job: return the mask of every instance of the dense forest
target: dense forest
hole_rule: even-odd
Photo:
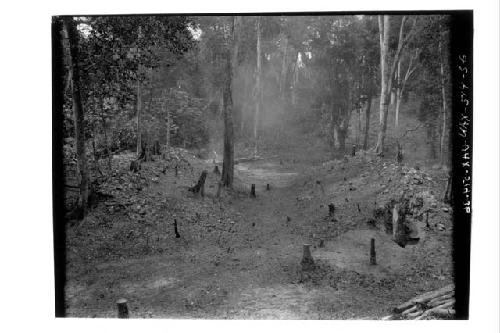
[[[176,289],[176,298],[167,310],[155,296],[136,301],[144,306],[152,300],[150,310],[137,310],[138,316],[212,317],[225,318],[243,317],[314,318],[382,318],[381,304],[397,305],[421,292],[442,287],[452,281],[450,240],[451,222],[449,166],[451,151],[450,17],[446,15],[202,16],[115,16],[56,17],[53,21],[60,72],[65,201],[64,208],[68,231],[68,275],[73,281],[104,275],[108,288],[98,282],[90,297],[98,299],[118,298],[111,291],[117,280],[93,265],[138,256],[149,262],[156,255],[171,256],[173,265],[181,272],[188,259],[177,262],[176,255],[195,256],[182,281],[196,296],[190,298]],[[226,274],[243,259],[237,255],[253,248],[271,250],[273,242],[280,242],[278,262],[289,255],[289,241],[305,249],[300,273],[281,263],[282,284],[307,284],[307,298],[318,285],[339,290],[364,286],[357,299],[370,299],[370,287],[380,291],[375,302],[359,306],[359,302],[345,299],[337,306],[315,294],[314,308],[277,311],[288,302],[301,302],[285,292],[277,297],[283,303],[248,306],[246,312],[232,313],[229,298],[242,288],[240,284],[221,292],[211,279],[209,286],[186,282],[199,261]],[[349,257],[349,263],[329,271],[327,249],[335,248],[335,253],[365,251],[364,247],[355,247],[360,238],[373,248],[370,264],[375,267],[375,243],[385,257],[394,252],[397,273],[390,265],[374,273],[365,267],[357,269],[356,254]],[[73,316],[112,316],[101,301],[89,306],[79,297],[78,286],[71,285],[66,298]],[[450,309],[417,308],[403,308],[404,318],[451,315]],[[435,306],[450,305],[452,289],[447,288],[427,300],[444,299]],[[272,257],[258,270],[259,279],[266,279]],[[275,297],[262,290],[253,297],[264,300]],[[398,295],[388,301],[383,290],[393,290]],[[401,283],[410,276],[415,279],[407,290]],[[271,315],[262,312],[266,306],[275,310]],[[201,296],[201,288],[214,297]],[[392,246],[383,238],[389,233]],[[168,290],[172,280],[163,281]]]

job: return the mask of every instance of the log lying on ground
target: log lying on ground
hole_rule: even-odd
[[[393,309],[395,315],[391,318],[404,319],[413,319],[417,320],[437,318],[453,318],[455,314],[454,305],[455,305],[454,292],[454,285],[448,285],[443,288],[420,295],[412,299]]]
[[[401,313],[406,310],[410,308],[418,303],[421,304],[426,303],[437,298],[446,294],[454,294],[454,285],[450,284],[440,289],[426,293],[422,294],[395,308],[392,310],[396,313]]]

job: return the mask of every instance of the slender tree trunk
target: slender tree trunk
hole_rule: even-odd
[[[97,156],[95,140],[96,133],[95,132],[95,127],[93,124],[92,129],[92,140],[93,156],[94,164],[97,171],[100,175],[102,175],[102,171],[100,169],[99,164],[99,160]]]
[[[167,101],[168,95],[166,90],[164,90],[163,95],[163,101],[162,99],[163,105],[163,114],[166,114],[166,148],[168,152],[170,149],[170,137],[171,119],[170,110],[167,105]]]
[[[226,62],[226,78],[224,84],[223,96],[224,106],[224,142],[223,159],[222,182],[225,187],[232,187],[234,174],[234,139],[233,116],[233,99],[232,92],[234,83],[233,82],[233,78],[236,73],[237,61],[239,42],[239,29],[241,20],[241,16],[234,16],[231,29],[232,35],[232,50],[228,54]]]
[[[112,167],[111,161],[112,157],[110,149],[110,146],[107,133],[107,126],[104,115],[105,114],[101,113],[101,120],[103,129],[104,137],[106,152],[107,162],[108,166],[108,170],[111,171]]]
[[[87,161],[85,149],[84,120],[84,111],[81,99],[80,80],[80,74],[78,62],[79,58],[78,42],[79,40],[78,32],[71,17],[64,17],[64,25],[69,44],[69,65],[70,69],[74,119],[75,133],[76,148],[78,172],[79,184],[79,206],[82,211],[82,217],[86,216],[88,203],[89,191],[89,185]]]
[[[167,113],[167,121],[166,138],[166,145],[168,152],[170,149],[170,136],[171,122],[171,118],[170,111],[167,107],[166,109]]]
[[[361,139],[362,124],[361,117],[361,108],[359,108],[357,109],[358,119],[358,128],[356,138],[356,145],[359,145],[359,143]]]
[[[140,120],[141,112],[141,89],[139,79],[137,81],[137,130],[136,128],[137,136],[137,154],[139,155],[141,152],[142,143],[141,140],[141,124]]]
[[[286,98],[285,94],[286,90],[286,75],[287,69],[286,58],[288,47],[288,39],[286,35],[284,37],[284,47],[282,65],[280,83],[281,106],[281,121],[280,132],[281,134],[284,130],[284,120],[286,104]]]
[[[398,62],[397,67],[397,72],[396,76],[397,82],[395,100],[396,98],[395,115],[395,127],[397,130],[399,123],[399,116],[400,104],[402,95],[401,82],[401,58]]]
[[[337,127],[338,139],[339,146],[339,150],[341,153],[345,153],[345,145],[347,133],[347,129],[343,126],[342,125],[338,125]]]
[[[142,102],[141,97],[141,91],[140,80],[138,76],[137,81],[137,107],[137,131],[136,129],[137,135],[137,155],[140,155],[142,146],[141,133],[141,123],[140,119],[141,115],[141,106]],[[139,39],[142,33],[141,26],[139,26],[138,31],[138,37]],[[137,74],[139,75],[140,67],[140,65],[139,65]]]
[[[389,42],[390,20],[388,15],[378,16],[379,25],[380,47],[381,71],[381,77],[380,110],[380,125],[375,152],[382,154],[387,126],[388,107],[390,102],[390,96],[391,88],[390,83],[391,79],[390,77],[388,60],[389,54],[388,55]]]
[[[107,125],[104,112],[104,102],[102,98],[101,97],[100,104],[101,110],[100,114],[102,127],[104,136],[104,141],[106,152],[106,156],[108,167],[108,171],[111,171],[112,167],[112,157],[110,148],[110,144],[108,139],[107,130]]]
[[[444,164],[444,144],[446,132],[446,99],[445,86],[444,67],[442,55],[442,51],[441,42],[439,42],[440,68],[441,89],[442,99],[442,126],[440,142],[440,165],[443,166]]]
[[[364,134],[363,149],[367,151],[369,134],[370,118],[372,100],[372,94],[370,91],[368,94],[365,115],[365,123]]]
[[[257,57],[256,71],[257,69],[256,78],[256,101],[254,119],[253,137],[254,141],[254,155],[257,155],[258,141],[258,136],[259,124],[260,120],[261,94],[262,94],[261,87],[261,19],[260,15],[257,19],[257,45],[256,49]]]

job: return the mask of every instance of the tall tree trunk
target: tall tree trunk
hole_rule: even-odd
[[[342,125],[337,125],[338,140],[339,148],[338,148],[341,153],[345,153],[345,145],[347,133],[347,128],[344,126],[346,125],[340,124]]]
[[[167,107],[167,103],[168,95],[166,90],[164,90],[163,95],[163,113],[166,114],[166,145],[167,153],[170,149],[170,136],[171,120],[170,109]]]
[[[441,41],[439,41],[438,47],[439,45],[440,67],[441,90],[442,100],[442,125],[440,141],[440,165],[443,166],[444,164],[444,146],[446,131],[446,99],[445,86],[444,65],[443,61],[442,52]]]
[[[79,206],[82,212],[82,217],[86,216],[88,203],[89,191],[89,185],[87,161],[85,149],[84,122],[84,110],[82,105],[80,85],[79,56],[78,43],[79,39],[78,32],[72,18],[70,17],[64,17],[64,25],[70,49],[68,60],[70,69],[71,83],[72,93],[76,148],[78,172],[79,184]]]
[[[409,38],[413,33],[416,23],[416,17],[413,21],[413,25],[409,32],[404,36],[404,28],[407,17],[402,16],[397,47],[390,68],[389,65],[389,45],[390,23],[390,18],[388,15],[380,16],[378,18],[379,27],[381,66],[381,83],[380,106],[380,128],[375,151],[380,154],[383,153],[384,147],[384,143],[387,126],[388,107],[390,102],[390,96],[392,89],[393,77],[402,52]]]
[[[380,110],[380,127],[378,135],[377,142],[375,149],[375,153],[382,153],[387,126],[388,107],[390,102],[390,94],[391,90],[390,83],[391,79],[389,71],[388,56],[389,42],[390,20],[388,15],[380,16],[378,17],[379,29],[380,45],[381,77]]]
[[[357,109],[358,121],[357,131],[356,140],[356,145],[358,146],[361,139],[362,124],[361,117],[361,108],[359,108]]]
[[[232,187],[234,174],[234,139],[233,116],[233,98],[232,93],[234,84],[233,79],[236,73],[239,42],[239,29],[241,20],[241,16],[234,16],[233,19],[231,28],[232,36],[232,48],[231,52],[228,52],[226,63],[226,78],[224,84],[223,96],[224,112],[224,142],[223,159],[222,182],[225,187]]]
[[[401,82],[401,58],[398,62],[397,67],[396,78],[397,82],[396,85],[396,89],[395,100],[396,98],[395,104],[396,102],[395,109],[395,127],[397,130],[399,123],[399,116],[400,104],[402,95]]]
[[[364,132],[363,149],[367,151],[368,143],[369,132],[370,120],[371,109],[372,99],[372,93],[371,90],[368,94],[367,98],[367,102],[365,114],[365,125]]]
[[[137,97],[136,95],[137,101],[137,131],[136,129],[137,135],[137,155],[141,154],[142,145],[141,130],[141,124],[140,120],[141,114],[141,103],[142,105],[141,96],[141,89],[139,76],[140,68],[140,64],[138,65],[138,69],[137,76],[138,74],[137,83]],[[141,26],[139,26],[138,31],[138,37],[139,39],[142,33]]]
[[[142,143],[141,140],[141,124],[140,120],[141,112],[141,91],[140,82],[138,78],[137,83],[137,106],[136,104],[137,112],[137,126],[136,130],[137,134],[137,154],[139,155],[141,152]]]
[[[103,129],[104,137],[106,152],[107,161],[108,167],[108,171],[111,171],[112,167],[112,157],[110,149],[110,146],[107,133],[107,126],[105,118],[103,113],[101,113],[101,120]]]
[[[256,72],[257,70],[256,77],[256,99],[254,119],[253,137],[254,141],[254,155],[257,155],[258,141],[258,131],[259,129],[261,101],[262,94],[261,85],[261,24],[261,19],[260,15],[257,19],[257,44],[256,51],[257,55]]]
[[[402,98],[404,90],[407,82],[411,76],[417,68],[417,61],[420,51],[419,49],[415,49],[413,54],[411,54],[406,72],[404,76],[402,76],[401,69],[401,58],[398,62],[397,73],[397,83],[396,96],[395,119],[395,127],[397,130],[399,123],[399,115]]]
[[[104,141],[106,152],[106,156],[108,167],[108,171],[111,172],[112,166],[112,157],[110,148],[110,144],[108,139],[107,130],[107,125],[105,117],[104,108],[104,101],[101,97],[100,104],[101,110],[100,115],[102,126],[104,137]]]
[[[284,132],[284,120],[286,104],[286,98],[285,94],[286,90],[286,76],[287,70],[286,57],[288,49],[288,39],[286,35],[284,35],[284,45],[282,65],[280,81],[281,109],[281,115],[280,130],[279,132],[280,134]]]

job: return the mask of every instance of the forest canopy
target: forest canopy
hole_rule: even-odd
[[[445,15],[425,15],[225,16],[190,16],[150,15],[146,16],[99,16],[54,18],[59,30],[63,57],[64,95],[63,99],[65,160],[77,164],[80,192],[85,194],[94,174],[102,175],[112,171],[112,155],[134,150],[139,160],[147,160],[151,155],[164,154],[172,147],[191,149],[204,158],[223,157],[223,179],[226,186],[231,187],[235,155],[258,155],[280,142],[286,142],[288,135],[307,133],[318,138],[329,147],[332,154],[345,154],[352,144],[364,150],[372,150],[380,155],[401,153],[403,149],[420,149],[405,146],[405,137],[415,130],[426,131],[424,159],[446,165],[449,158],[450,80],[449,60],[449,18]],[[379,120],[370,126],[370,121],[375,115]],[[87,201],[84,194],[79,203]]]

